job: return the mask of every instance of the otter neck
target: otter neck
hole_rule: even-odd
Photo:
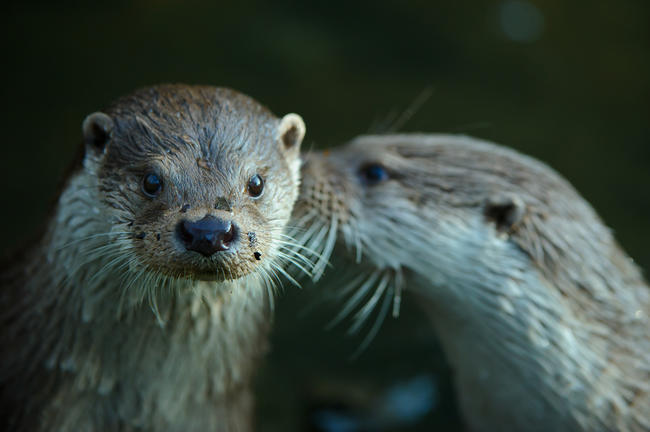
[[[428,262],[413,267],[429,269],[426,273],[413,274],[407,288],[431,301],[421,302],[428,311],[455,375],[461,407],[469,421],[476,420],[481,423],[469,424],[471,431],[490,430],[508,425],[514,430],[537,430],[535,426],[547,430],[579,430],[580,426],[594,421],[589,406],[609,403],[605,397],[611,393],[594,390],[598,386],[615,385],[602,371],[606,368],[603,357],[596,353],[597,347],[589,328],[575,316],[558,289],[535,268],[517,246],[487,229],[479,217],[474,221],[468,220],[468,231],[476,234],[463,240],[468,244],[459,245],[458,237],[441,235],[427,244],[427,250],[415,255],[423,257]],[[445,227],[444,222],[438,227],[440,233],[455,233],[454,227]]]

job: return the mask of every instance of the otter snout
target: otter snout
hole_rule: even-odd
[[[217,252],[228,250],[236,238],[237,232],[237,227],[233,222],[220,219],[210,215],[208,215],[197,221],[182,220],[177,226],[177,233],[178,237],[188,250],[197,252],[207,257],[212,255]]]

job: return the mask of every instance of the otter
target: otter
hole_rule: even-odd
[[[282,271],[282,261],[294,259],[288,249],[285,228],[298,193],[300,169],[300,145],[306,131],[301,117],[291,113],[280,119],[251,98],[228,88],[179,85],[146,87],[116,101],[104,111],[91,114],[83,121],[83,147],[80,159],[65,182],[44,230],[33,245],[2,266],[0,298],[1,344],[0,376],[3,430],[32,431],[246,431],[252,428],[252,397],[250,384],[257,362],[265,352],[275,274]]]
[[[301,195],[295,206],[292,224],[302,228],[296,240],[315,254],[317,279],[336,249],[348,249],[345,266],[358,274],[342,290],[349,298],[335,321],[356,311],[353,329],[358,329],[376,308],[379,316],[370,330],[370,337],[392,307],[394,316],[398,315],[402,291],[407,288],[426,311],[452,369],[460,411],[470,431],[559,431],[650,430],[650,290],[632,259],[625,254],[593,209],[567,181],[545,164],[507,148],[466,136],[418,134],[360,136],[341,148],[306,155],[302,173]]]

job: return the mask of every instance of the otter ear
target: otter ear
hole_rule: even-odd
[[[281,120],[278,129],[278,138],[283,151],[285,151],[298,154],[300,147],[306,131],[306,128],[303,119],[297,114],[292,113],[284,116]]]
[[[524,203],[518,196],[510,194],[498,194],[490,197],[485,201],[484,214],[487,220],[495,223],[497,230],[503,232],[511,232],[524,217],[526,208]]]
[[[106,114],[101,112],[96,112],[87,116],[84,120],[82,125],[83,139],[87,152],[92,152],[95,154],[103,154],[107,144],[110,140],[114,124],[112,118]]]

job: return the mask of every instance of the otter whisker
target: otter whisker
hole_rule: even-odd
[[[118,251],[122,248],[126,248],[131,247],[131,244],[127,242],[125,238],[120,239],[115,239],[116,241],[112,243],[104,244],[94,242],[85,244],[80,246],[80,255],[89,260],[95,259],[99,257],[103,257],[105,253],[109,253],[113,251]]]
[[[154,314],[159,325],[163,327],[165,323],[160,314],[158,303],[158,293],[155,291],[158,289],[160,281],[160,274],[157,272],[149,272],[148,276],[148,280],[145,282],[147,287],[148,295],[148,301],[151,309]]]
[[[278,230],[277,234],[284,236],[293,238],[293,236],[301,234],[303,234],[309,229],[302,226],[295,225],[291,224],[287,224],[286,226],[286,230],[284,231],[280,231]]]
[[[330,233],[331,225],[322,225],[320,229],[310,240],[308,244],[309,247],[312,248],[316,245],[320,245],[322,251],[321,256],[325,257],[325,247],[327,247],[327,244],[323,243],[324,238]],[[316,265],[314,271],[314,275],[316,275],[316,279],[322,275],[322,273],[329,263],[326,259],[320,259],[320,258],[316,261]]]
[[[259,266],[257,271],[253,273],[257,279],[261,281],[265,288],[268,296],[269,306],[270,310],[274,312],[275,306],[274,297],[276,286],[273,280],[271,270],[263,266]]]
[[[381,132],[388,133],[395,132],[402,128],[417,112],[427,101],[431,96],[433,92],[432,87],[428,86],[420,93],[417,96],[405,110],[392,122],[387,125],[388,126],[386,130]]]
[[[293,235],[294,231],[309,231],[309,229],[305,230],[304,227],[308,221],[314,218],[318,217],[318,213],[317,209],[313,209],[309,211],[297,221],[292,224],[287,226],[289,235]]]
[[[298,243],[294,238],[286,235],[280,235],[293,241],[279,240],[277,241],[281,244],[286,245],[302,250],[306,251],[315,256],[319,258],[323,258],[323,255],[314,249],[310,248],[303,244]]]
[[[267,296],[269,300],[269,307],[272,312],[275,308],[274,298],[273,285],[269,282],[268,278],[265,274],[263,268],[258,272],[254,272],[253,276],[264,288]]]
[[[277,244],[283,249],[291,252],[292,253],[300,256],[307,261],[312,261],[306,256],[315,254],[307,248],[300,245],[294,242],[278,239],[276,239]],[[302,252],[306,250],[308,252]]]
[[[402,270],[401,268],[396,268],[395,272],[393,294],[393,308],[392,315],[395,319],[399,317],[401,302],[401,298],[402,292],[404,285],[404,280]]]
[[[336,325],[343,319],[348,316],[353,309],[357,306],[364,296],[368,293],[369,289],[373,286],[381,274],[380,272],[372,272],[365,281],[350,299],[346,303],[342,309],[326,327],[328,330]]]
[[[341,299],[345,297],[352,291],[360,285],[363,280],[368,278],[368,273],[360,273],[346,284],[340,289],[334,290],[336,299]]]
[[[300,223],[306,224],[309,222],[311,222],[308,229],[303,232],[299,235],[295,235],[291,230],[290,235],[296,238],[297,241],[302,244],[306,244],[309,239],[313,238],[314,234],[324,225],[324,221],[320,219],[316,211],[312,211],[305,217],[301,218]]]
[[[274,270],[278,272],[282,275],[289,280],[289,282],[296,286],[296,287],[301,288],[301,285],[285,270],[281,267],[274,263],[270,264]]]
[[[153,294],[154,287],[152,285],[152,280],[155,274],[155,272],[143,270],[143,276],[142,287],[137,288],[139,292],[140,296],[139,305],[144,304],[148,300],[150,305],[150,299]],[[142,289],[143,286],[146,289]]]
[[[77,266],[69,271],[60,282],[62,286],[66,286],[80,274],[87,270],[89,264],[102,258],[110,258],[112,253],[118,253],[119,247],[115,244],[96,247],[90,250],[85,254],[85,258],[79,262]],[[97,272],[101,274],[101,271]]]
[[[372,311],[383,294],[390,280],[390,272],[385,272],[369,301],[355,314],[353,325],[348,329],[348,334],[353,334],[357,333]]]
[[[275,292],[277,287],[276,286],[268,275],[262,279],[266,290],[269,303],[269,307],[272,312],[276,311],[275,310]]]
[[[322,240],[328,232],[329,227],[323,224],[314,223],[310,228],[308,232],[295,241],[302,245],[293,247],[307,251],[316,260],[312,266],[312,278],[316,279],[315,275],[320,275],[325,267],[329,265],[328,256],[322,253],[323,247],[324,246]]]
[[[355,261],[358,265],[362,261],[363,249],[363,240],[361,232],[357,219],[358,218],[351,218],[349,221],[349,227],[343,225],[342,229],[346,243],[350,247],[355,251]]]
[[[116,264],[121,262],[125,260],[125,256],[118,254],[115,258],[113,258],[107,262],[93,275],[91,277],[88,282],[91,286],[97,280],[101,280],[105,274],[111,272],[113,268]]]
[[[90,235],[80,238],[73,240],[58,247],[53,250],[59,252],[64,249],[82,242],[84,242],[101,237],[115,235],[116,239],[120,239],[119,235],[120,236],[126,236],[122,238],[128,238],[126,237],[132,233],[126,232],[108,232],[104,233],[101,233]]]
[[[316,226],[316,224],[315,224],[311,227],[312,231],[312,232],[308,233],[305,234],[297,239],[297,242],[303,244],[305,248],[312,249],[316,251],[320,250],[320,245],[315,245],[318,247],[316,248],[312,247],[311,240],[313,236],[314,232],[313,231],[317,229],[321,226]]]
[[[125,283],[128,276],[133,276],[131,269],[137,259],[133,256],[131,257],[118,267],[119,273],[121,274],[120,278],[120,282],[119,286],[121,287],[116,315],[118,317],[122,316],[124,306],[124,302],[126,301],[128,289],[131,283],[133,283],[134,278],[132,278],[128,287]]]
[[[285,253],[278,250],[276,253],[280,258],[287,261],[299,269],[306,275],[309,277],[313,276],[310,270],[310,269],[304,267],[298,259],[294,256]],[[310,264],[311,266],[311,261],[307,261],[309,266]]]
[[[125,285],[123,283],[123,290],[126,300],[130,300],[128,306],[132,307],[143,302],[144,297],[144,293],[142,289],[134,296],[126,295],[131,292],[131,288],[135,285],[143,285],[139,283],[139,282],[142,277],[146,275],[145,269],[135,269],[135,274],[133,278]],[[129,262],[131,268],[138,263],[135,257]],[[132,273],[134,270],[128,270],[128,273]]]
[[[367,133],[370,134],[378,134],[385,133],[390,130],[390,125],[394,123],[397,118],[398,118],[399,114],[397,110],[393,108],[385,115],[383,119],[381,119],[377,116],[372,122],[369,127]]]
[[[391,293],[388,294],[390,295],[386,295],[383,302],[377,318],[368,333],[359,346],[351,356],[353,360],[359,357],[363,353],[377,334],[383,323],[388,312],[391,301]]]
[[[309,277],[313,277],[316,264],[313,260],[318,260],[323,259],[321,255],[308,248],[298,247],[294,243],[280,240],[278,252],[286,251],[286,254],[290,255],[292,259],[289,260],[292,264]],[[305,250],[306,252],[302,254],[301,250]]]
[[[273,281],[273,285],[276,286],[282,286],[282,282],[278,274],[277,269],[273,266],[269,266],[265,268],[267,269],[266,270],[271,277],[270,280]],[[272,264],[274,263],[269,263]]]
[[[278,247],[278,252],[282,252],[287,258],[291,258],[291,260],[304,266],[309,271],[313,270],[314,264],[309,258],[292,248],[292,247],[281,244],[279,248]]]
[[[322,257],[328,257],[330,256],[335,244],[338,226],[338,219],[336,216],[332,216],[327,238],[325,242],[321,256],[317,261],[314,270],[314,281],[318,281],[322,276],[323,272],[329,263],[330,262]]]

